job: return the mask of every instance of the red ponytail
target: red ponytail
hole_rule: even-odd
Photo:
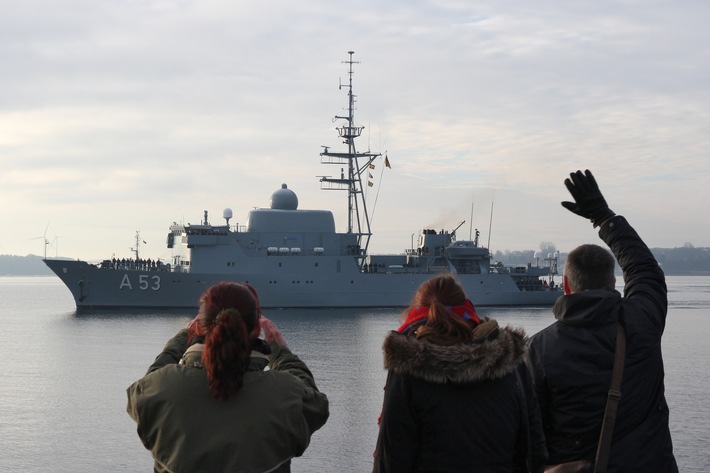
[[[200,302],[200,319],[205,339],[202,361],[208,376],[208,384],[210,392],[215,399],[227,400],[229,396],[238,392],[242,387],[244,374],[248,366],[251,349],[251,342],[258,320],[258,308],[256,300],[251,290],[242,284],[223,282],[209,288],[203,295]]]

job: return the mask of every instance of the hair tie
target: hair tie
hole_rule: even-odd
[[[232,316],[239,317],[241,318],[240,312],[235,308],[228,308],[221,311],[220,311],[216,317],[215,322],[216,323],[220,323],[221,321],[222,320]]]

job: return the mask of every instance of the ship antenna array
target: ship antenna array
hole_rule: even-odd
[[[140,232],[141,231],[137,230],[135,236],[135,247],[129,249],[134,253],[135,257],[135,261],[139,261],[140,243],[141,243]]]
[[[362,175],[369,171],[371,163],[382,154],[367,152],[357,152],[355,141],[361,134],[364,127],[355,124],[354,115],[356,96],[353,92],[353,65],[360,62],[353,60],[354,51],[348,51],[349,56],[348,60],[342,62],[348,65],[348,80],[346,85],[339,81],[339,89],[348,88],[348,116],[335,116],[335,120],[344,120],[346,123],[336,128],[340,137],[347,146],[347,152],[333,152],[326,146],[321,154],[321,164],[333,164],[340,165],[342,170],[339,179],[328,176],[320,176],[321,188],[325,190],[346,190],[348,194],[348,225],[347,232],[356,234],[358,238],[359,253],[362,255],[366,254],[371,234],[370,220],[364,196]],[[347,170],[347,175],[344,170],[345,166]]]

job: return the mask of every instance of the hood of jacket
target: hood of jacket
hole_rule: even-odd
[[[621,295],[618,291],[609,289],[596,289],[560,296],[552,308],[556,319],[566,324],[575,325],[591,326],[596,325],[604,325],[618,321],[618,315],[621,304]]]
[[[512,372],[519,364],[523,363],[526,355],[527,338],[523,329],[510,327],[499,328],[496,321],[491,319],[486,319],[474,332],[474,341],[447,346],[439,345],[395,332],[391,332],[385,339],[383,346],[385,368],[395,373],[409,375],[426,381],[440,384],[451,383],[461,384],[501,378]]]

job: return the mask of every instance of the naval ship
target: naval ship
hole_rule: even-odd
[[[136,233],[135,258],[92,263],[87,261],[45,258],[45,263],[64,283],[72,294],[78,309],[127,308],[197,308],[202,293],[213,284],[226,280],[247,283],[257,288],[262,308],[405,308],[422,282],[440,273],[456,275],[475,306],[552,305],[563,292],[553,279],[557,272],[557,255],[549,255],[526,265],[510,267],[492,261],[489,250],[479,244],[478,229],[474,240],[456,239],[456,230],[422,229],[416,242],[400,254],[386,255],[369,254],[368,248],[372,234],[363,185],[374,162],[383,158],[380,153],[357,151],[355,142],[365,128],[354,121],[355,97],[353,93],[353,51],[348,51],[348,80],[340,85],[348,94],[348,115],[334,117],[342,123],[336,129],[347,150],[336,152],[325,146],[320,154],[321,164],[339,166],[340,176],[319,176],[321,190],[343,190],[348,196],[348,219],[346,232],[337,232],[332,211],[298,209],[298,196],[285,183],[272,194],[270,208],[257,208],[249,211],[246,225],[231,225],[232,209],[223,210],[224,223],[212,224],[206,210],[200,224],[172,224],[167,235],[167,247],[173,251],[170,262],[142,260],[139,253],[140,237]],[[391,167],[385,154],[384,165]]]

